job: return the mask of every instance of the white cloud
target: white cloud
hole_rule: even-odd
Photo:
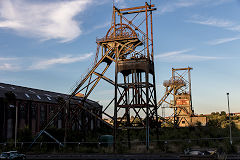
[[[0,57],[0,71],[18,71],[20,68],[17,62],[18,60],[18,58],[6,57]]]
[[[194,6],[200,3],[200,1],[196,0],[186,1],[188,0],[177,0],[179,1],[169,2],[166,4],[160,5],[158,11],[159,9],[159,13],[162,14],[169,12],[172,12],[180,8],[184,8],[192,6]]]
[[[191,49],[186,49],[184,50],[174,51],[161,54],[156,55],[155,58],[161,60],[159,61],[168,62],[177,62],[194,61],[200,61],[213,60],[222,59],[226,59],[225,57],[221,57],[207,56],[202,56],[189,54],[185,54],[183,53],[187,53],[193,50]]]
[[[226,43],[237,40],[240,40],[240,36],[235,37],[237,36],[233,37],[227,38],[218,39],[211,41],[208,42],[209,45],[217,45],[221,44]]]
[[[0,64],[0,71],[18,71],[20,68],[18,66],[8,63],[2,63],[4,64]]]
[[[229,28],[227,29],[234,31],[240,32],[240,25],[235,25]]]
[[[226,20],[219,19],[211,17],[206,18],[206,17],[199,16],[195,15],[194,17],[193,15],[193,19],[188,21],[189,22],[199,24],[211,26],[217,27],[228,28],[233,26],[234,24],[233,22]]]
[[[234,2],[236,0],[218,0],[216,1],[212,1],[212,5],[220,5],[225,3]]]
[[[28,68],[30,69],[28,70],[38,70],[45,69],[57,64],[66,64],[78,62],[88,59],[94,54],[90,53],[88,54],[81,55],[77,56],[74,56],[70,55],[62,57],[49,59],[44,59],[36,62]]]
[[[7,21],[1,21],[0,23],[0,27],[3,28],[10,28],[14,29],[23,28],[23,24],[22,26],[19,22],[9,21],[5,20]]]
[[[172,60],[177,61],[200,61],[211,60],[226,59],[225,57],[221,57],[209,56],[200,56],[196,55],[182,54],[182,55],[175,57],[176,58]]]
[[[193,49],[184,49],[186,50],[173,51],[160,54],[156,55],[155,58],[162,58],[167,57],[174,56],[184,53],[191,51]]]
[[[17,58],[13,58],[5,57],[0,57],[0,61],[6,61],[17,60]]]
[[[213,17],[204,17],[196,15],[191,18],[193,19],[186,22],[188,22],[198,24],[210,26],[222,28],[228,30],[240,32],[240,25],[232,21],[222,19],[218,19]]]
[[[110,28],[111,24],[111,23],[112,22],[109,21],[105,22],[105,23],[94,26],[93,30],[94,28],[94,30],[108,27]]]
[[[203,25],[215,27],[221,28],[227,30],[236,32],[240,32],[240,24],[233,21],[228,20],[224,19],[220,19],[212,17],[205,17],[196,15],[191,18],[193,19],[186,22],[188,22]],[[214,40],[207,42],[207,44],[212,45],[217,45],[230,42],[232,41],[239,40],[240,38],[240,36],[236,36],[232,37],[224,38]]]
[[[167,3],[159,5],[158,7],[158,11],[160,14],[164,14],[169,12],[173,12],[179,9],[184,8],[192,7],[201,5],[202,6],[208,7],[209,6],[213,6],[220,5],[224,3],[228,3],[234,1],[232,0],[220,0],[216,1],[210,0],[177,0],[173,1],[167,1]]]
[[[21,35],[40,38],[42,40],[56,39],[62,41],[60,42],[65,42],[70,41],[79,36],[82,32],[78,21],[74,19],[75,16],[84,11],[87,5],[93,1],[91,0],[80,0],[58,1],[47,2],[45,1],[38,1],[38,2],[23,0],[0,0],[0,28],[6,28],[11,29],[15,31]]]
[[[77,62],[80,62],[89,59],[94,54],[90,53],[89,54],[77,55],[78,56],[68,55],[56,58],[41,59],[37,58],[29,57],[26,58],[22,57],[21,58],[15,57],[0,57],[0,71],[19,71],[36,70],[40,70],[47,69],[55,65],[60,64],[69,64]]]

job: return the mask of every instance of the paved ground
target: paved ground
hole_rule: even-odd
[[[144,160],[148,159],[148,160],[167,159],[179,159],[179,156],[173,155],[163,155],[139,154],[135,155],[131,154],[105,154],[107,155],[101,154],[102,155],[98,154],[64,154],[66,155],[60,154],[43,154],[41,155],[26,155],[27,159],[39,159],[37,160],[44,159],[42,160],[49,159],[71,159],[90,160]]]
[[[162,155],[156,154],[104,154],[106,155],[102,154],[43,154],[39,155],[26,155],[27,159],[35,159],[39,160],[54,159],[70,159],[89,160],[157,160],[157,159],[161,160],[166,159],[166,160],[173,159],[173,160],[178,159],[185,160],[189,159],[194,160],[204,160],[208,159],[208,160],[213,159],[215,158],[209,157],[193,157],[183,156],[171,154]],[[240,159],[240,155],[229,155],[228,154],[227,159]]]

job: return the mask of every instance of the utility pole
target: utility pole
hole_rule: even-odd
[[[227,93],[228,109],[229,115],[229,127],[230,141],[231,146],[232,144],[232,138],[231,125],[231,118],[230,113],[229,100],[229,93]]]
[[[18,126],[17,128],[18,124],[18,106],[16,103],[16,115],[15,119],[16,117],[15,122],[15,149],[17,146],[17,130]]]

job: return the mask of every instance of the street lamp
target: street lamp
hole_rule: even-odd
[[[231,146],[232,144],[232,139],[231,126],[231,118],[230,113],[229,100],[229,93],[227,93],[228,109],[229,115],[229,127],[230,141]]]
[[[16,111],[15,124],[15,149],[17,146],[17,135],[18,121],[18,107],[16,103]]]

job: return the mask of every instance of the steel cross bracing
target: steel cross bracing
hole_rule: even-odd
[[[154,69],[153,46],[152,14],[152,11],[155,10],[153,5],[149,5],[145,2],[145,6],[123,9],[118,10],[117,8],[114,8],[114,14],[117,13],[120,23],[116,23],[116,19],[114,15],[113,25],[115,29],[115,36],[124,34],[121,29],[116,29],[116,26],[122,26],[124,20],[132,34],[135,39],[135,45],[129,45],[132,43],[125,43],[125,46],[128,48],[125,53],[121,54],[121,52],[116,52],[115,75],[115,85],[114,120],[114,139],[116,143],[118,137],[117,130],[120,129],[127,129],[128,133],[128,141],[130,141],[130,129],[139,129],[146,128],[146,144],[147,150],[149,147],[149,132],[150,128],[156,128],[156,132],[158,137],[158,119],[156,98],[155,77]],[[140,23],[137,24],[133,22],[140,13],[145,13],[144,17],[141,17]],[[135,14],[130,20],[123,15]],[[120,40],[124,43],[124,40],[125,39]]]
[[[124,128],[128,130],[131,129],[146,128],[146,145],[148,150],[149,144],[149,133],[150,127],[156,128],[157,134],[158,137],[158,120],[156,96],[154,65],[153,46],[152,11],[156,10],[153,5],[147,3],[143,6],[130,8],[120,9],[113,6],[113,18],[111,27],[103,38],[96,40],[97,44],[97,49],[95,59],[92,67],[77,84],[74,88],[68,99],[70,100],[74,98],[76,94],[83,93],[84,95],[77,108],[69,107],[70,103],[68,100],[64,101],[52,117],[50,117],[47,124],[35,139],[33,144],[37,139],[52,123],[57,116],[62,112],[66,112],[65,118],[66,120],[65,125],[70,127],[72,122],[79,122],[78,117],[80,112],[84,111],[106,124],[114,129],[114,140],[117,141],[117,130]],[[115,124],[111,125],[106,122],[100,117],[87,108],[84,104],[93,105],[86,100],[98,84],[101,79],[104,80],[115,87],[115,96],[110,102],[102,111],[103,115],[113,120]],[[105,75],[112,63],[115,63],[115,78],[113,80]],[[107,109],[112,106],[114,102],[114,114],[107,113]],[[124,110],[122,115],[118,114],[123,110]],[[142,12],[145,16],[139,16]],[[122,75],[122,79],[117,77]],[[82,127],[83,123],[78,125]],[[119,83],[121,79],[123,83]]]
[[[86,99],[92,92],[99,82],[102,79],[115,86],[115,96],[103,110],[103,114],[114,121],[114,132],[115,142],[117,137],[116,130],[125,128],[126,129],[148,128],[148,134],[149,132],[149,121],[157,121],[158,119],[157,112],[155,82],[153,55],[152,17],[152,11],[155,10],[154,5],[148,5],[146,2],[145,6],[123,9],[117,9],[114,5],[113,10],[113,19],[111,27],[103,38],[97,39],[97,43],[100,48],[101,53],[101,57],[79,84],[74,91],[72,95],[74,95],[80,92],[85,94],[84,98]],[[115,79],[113,80],[105,75],[106,72],[112,63],[115,63]],[[137,25],[135,22],[140,13],[145,13],[145,17]],[[113,102],[115,107],[113,116],[107,112],[107,109],[112,106]],[[103,64],[107,65],[100,72],[95,70],[99,70]],[[130,20],[125,16],[135,14]],[[150,73],[152,80],[151,84],[148,77]],[[123,83],[119,83],[121,79]],[[151,34],[147,33],[151,31]],[[117,76],[123,76],[120,78]],[[119,114],[121,111],[122,115]],[[150,117],[150,112],[152,116]],[[121,73],[121,75],[117,74]]]

